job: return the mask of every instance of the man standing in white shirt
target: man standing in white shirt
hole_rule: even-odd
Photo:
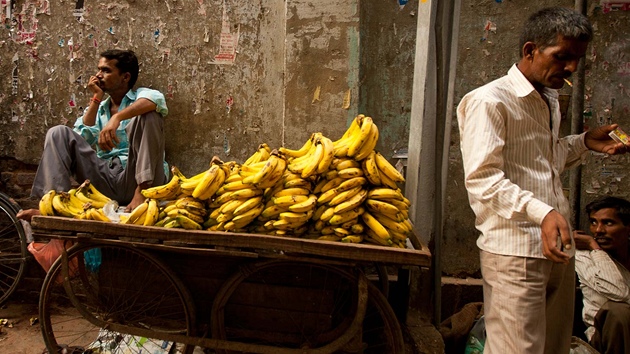
[[[585,334],[591,345],[600,352],[606,354],[626,354],[630,352],[630,202],[624,199],[613,197],[604,197],[588,204],[586,208],[591,236],[579,231],[573,231],[577,250],[575,262],[584,304],[583,320],[587,328]]]
[[[583,134],[559,138],[560,114],[557,90],[563,87],[565,81],[577,68],[578,62],[585,54],[592,35],[592,27],[584,15],[568,8],[547,8],[534,13],[526,22],[519,43],[520,59],[504,76],[469,93],[461,100],[457,110],[466,186],[471,206],[476,216],[475,226],[481,233],[477,241],[480,252],[480,262],[483,279],[484,309],[487,338],[484,354],[542,354],[569,354],[573,316],[574,290],[575,277],[572,238],[568,221],[569,205],[563,193],[560,175],[567,168],[580,163],[581,157],[588,149],[609,154],[624,153],[628,148],[607,136],[617,125],[594,128]]]

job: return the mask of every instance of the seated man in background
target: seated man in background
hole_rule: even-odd
[[[586,208],[592,237],[579,230],[573,231],[577,249],[576,258],[576,269],[584,299],[583,320],[587,328],[585,334],[591,345],[602,353],[626,354],[630,352],[630,202],[624,199],[613,197],[605,197],[589,203]]]
[[[165,140],[163,130],[163,118],[168,112],[163,94],[156,90],[145,88],[133,89],[139,73],[138,59],[133,51],[113,49],[101,52],[96,75],[91,76],[87,87],[93,95],[83,115],[75,123],[74,130],[64,125],[55,126],[47,131],[43,154],[33,184],[31,196],[40,198],[50,190],[67,191],[71,188],[72,179],[80,183],[87,179],[102,193],[115,200],[129,211],[144,201],[141,190],[166,183],[168,176],[168,167],[164,159]],[[33,215],[39,215],[37,208],[19,212],[18,218],[29,221]]]

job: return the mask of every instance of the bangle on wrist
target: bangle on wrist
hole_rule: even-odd
[[[89,100],[92,102],[96,102],[94,103],[100,104],[102,100],[98,98],[96,94]]]

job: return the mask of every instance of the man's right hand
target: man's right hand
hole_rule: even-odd
[[[568,264],[570,257],[569,255],[561,250],[562,245],[557,245],[558,237],[560,235],[561,241],[565,248],[571,247],[571,237],[568,224],[565,218],[561,214],[554,210],[552,210],[544,218],[541,225],[541,235],[543,246],[543,255],[548,259],[554,262],[559,263]]]
[[[101,87],[101,83],[99,79],[95,76],[90,76],[87,87],[92,93],[98,96],[100,100],[104,96],[104,92],[102,88]]]

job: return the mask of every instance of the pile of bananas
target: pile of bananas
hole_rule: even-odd
[[[60,192],[53,190],[48,191],[39,201],[39,210],[42,216],[61,216],[81,219],[103,221],[112,221],[104,214],[103,207],[112,200],[101,193],[91,184],[89,180],[85,180],[78,188]]]
[[[407,237],[414,231],[409,218],[409,200],[403,196],[398,184],[404,182],[404,178],[375,147],[379,136],[379,130],[370,116],[358,115],[340,139],[334,141],[319,132],[315,133],[297,150],[281,147],[274,151],[264,142],[242,165],[232,161],[224,162],[214,156],[208,169],[188,178],[173,166],[173,176],[169,183],[143,190],[146,201],[132,211],[122,222],[128,224],[199,230],[254,233],[352,243],[366,242],[377,245],[406,248]],[[96,216],[88,217],[88,209],[98,210],[97,192],[92,192],[88,184],[87,188],[79,188],[75,193],[50,193],[42,199],[41,206],[51,205],[56,194],[59,202],[72,206],[72,211],[46,211],[55,215],[100,219]],[[79,207],[79,203],[75,201],[79,194],[90,196],[93,200],[90,208]]]

